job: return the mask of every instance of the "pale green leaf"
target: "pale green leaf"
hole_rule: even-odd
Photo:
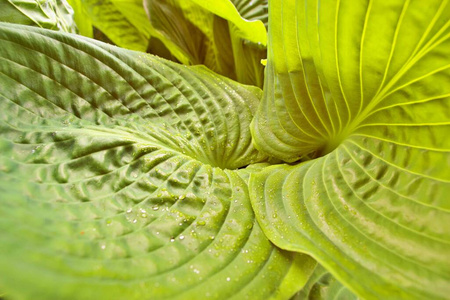
[[[84,0],[80,1],[74,0],[69,0],[78,5],[76,12],[83,16],[80,20],[82,22],[86,20],[106,35],[112,42],[121,47],[134,50],[145,52],[149,43],[150,35],[150,24],[148,20],[141,0],[122,1],[118,0]]]
[[[269,49],[267,71],[263,101],[252,125],[256,147],[269,155],[291,162],[301,159],[307,161],[295,166],[275,166],[251,176],[252,200],[263,229],[270,239],[281,248],[310,254],[346,286],[365,299],[445,299],[450,294],[450,207],[450,141],[447,136],[450,131],[450,1],[307,1],[285,0],[270,2]]]
[[[117,10],[121,12],[129,22],[143,34],[147,37],[151,35],[152,29],[145,10],[143,4],[143,0],[129,0],[125,1],[121,0],[110,0],[114,5],[117,9]]]
[[[27,25],[73,33],[77,33],[77,28],[73,19],[73,10],[65,0],[3,0],[0,4],[0,22],[6,22]]]
[[[266,57],[266,44],[267,34],[263,23],[259,20],[250,21],[243,18],[229,0],[215,1],[213,6],[209,1],[197,0],[182,1],[178,0],[144,0],[151,24],[155,31],[153,35],[160,39],[180,62],[190,65],[202,64],[216,72],[243,83],[256,85],[261,87],[263,82],[263,67],[259,62]]]
[[[217,16],[231,22],[235,27],[236,25],[237,36],[254,43],[259,43],[265,46],[267,41],[267,34],[265,28],[261,24],[267,15],[267,8],[268,2],[263,0],[251,2],[245,1],[238,1],[222,0],[216,1],[213,6],[208,0],[190,0],[194,3]],[[202,20],[197,18],[192,18],[191,21],[201,29],[203,24],[204,24]],[[240,13],[246,13],[246,10],[258,10],[259,13],[252,15],[247,15],[247,18]],[[235,5],[239,5],[239,9]]]
[[[0,147],[0,270],[0,285],[11,299],[244,299],[287,299],[302,288],[316,264],[310,257],[280,250],[268,241],[256,221],[250,204],[247,183],[235,169],[265,159],[252,145],[249,125],[260,95],[260,89],[245,86],[218,76],[203,67],[188,68],[148,55],[111,46],[82,37],[22,26],[0,23]]]
[[[83,4],[83,0],[67,0],[71,7],[73,8],[74,12],[74,21],[78,29],[78,33],[81,35],[91,38],[93,37],[93,26],[90,18]]]

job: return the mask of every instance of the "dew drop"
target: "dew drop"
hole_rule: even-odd
[[[170,242],[174,242],[175,240],[174,236],[173,238],[172,236],[170,239]]]
[[[229,283],[231,279],[232,278],[228,277],[226,279]]]
[[[200,226],[205,226],[206,224],[206,222],[202,220],[201,220],[197,222],[197,225]]]
[[[184,240],[185,236],[184,235],[180,235],[179,238],[180,240]]]
[[[154,211],[155,211],[159,210],[159,206],[155,205],[152,207],[153,212]]]

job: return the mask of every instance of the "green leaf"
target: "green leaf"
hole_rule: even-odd
[[[305,299],[314,300],[355,300],[358,298],[346,288],[321,266],[317,265],[315,270],[302,290],[293,297],[292,296],[291,300],[307,300]]]
[[[263,82],[263,67],[259,62],[266,57],[266,44],[267,34],[263,23],[255,17],[255,21],[249,21],[241,17],[231,1],[227,0],[215,1],[213,6],[209,1],[197,0],[180,1],[176,0],[165,0],[161,1],[151,0],[144,1],[152,26],[156,32],[153,35],[162,41],[166,46],[180,62],[190,65],[203,64],[212,70],[242,83],[256,85],[261,87]],[[262,2],[257,6],[263,6]]]
[[[90,18],[84,6],[83,5],[83,1],[81,0],[67,0],[70,5],[74,11],[74,21],[78,29],[78,33],[81,35],[91,38],[93,38],[93,26]]]
[[[118,0],[104,0],[100,1],[96,0],[70,0],[77,9],[74,11],[80,15],[77,20],[79,23],[88,22],[97,28],[102,32],[113,42],[117,45],[124,48],[145,52],[149,43],[150,35],[150,24],[148,20],[141,0],[124,1]],[[87,30],[86,36],[90,37],[92,34]],[[84,24],[85,27],[89,27],[89,24]]]
[[[239,13],[244,19],[253,21],[258,20],[264,23],[265,27],[268,28],[268,0],[231,0],[236,9]]]
[[[267,1],[257,1],[253,2],[221,0],[217,1],[212,6],[208,0],[191,0],[192,2],[222,18],[229,21],[236,26],[237,34],[244,39],[251,42],[266,45],[267,39],[267,34],[265,28],[263,28],[260,19],[264,20],[266,13]],[[248,19],[240,15],[240,12],[244,12],[248,9],[258,9],[259,13]],[[198,26],[203,25],[203,20],[196,18],[192,18],[192,22]],[[235,7],[236,3],[240,6],[240,11]]]
[[[78,31],[73,19],[73,10],[65,0],[6,0],[0,3],[0,22],[6,22],[40,27],[43,28],[73,33]]]
[[[193,299],[201,297],[216,299],[268,298],[285,299],[293,295],[306,283],[316,264],[310,257],[280,250],[268,241],[256,221],[250,203],[247,184],[234,169],[265,159],[252,146],[249,125],[260,95],[259,89],[238,84],[215,74],[203,67],[188,68],[152,56],[115,47],[78,36],[0,23],[0,107],[3,112],[0,116],[0,265],[0,284],[12,299]]]
[[[450,192],[450,141],[447,137],[450,126],[450,10],[449,1],[372,1],[368,2],[342,1],[285,1],[270,2],[269,51],[264,97],[251,128],[257,148],[269,155],[291,162],[301,159],[306,161],[295,166],[282,165],[269,168],[251,177],[251,198],[259,221],[270,240],[282,248],[310,254],[346,286],[365,299],[439,299],[448,297],[450,290],[450,207],[448,199]]]

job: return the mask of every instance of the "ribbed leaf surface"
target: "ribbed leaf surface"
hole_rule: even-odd
[[[271,298],[288,298],[303,286],[315,265],[312,259],[280,250],[269,242],[258,225],[250,205],[245,172],[233,170],[264,158],[253,148],[248,128],[260,91],[222,78],[203,68],[188,68],[137,52],[128,51],[76,36],[0,23],[0,199],[0,270],[0,287],[10,299],[192,299],[206,297],[214,299]]]
[[[0,22],[6,22],[34,26],[49,29],[67,32],[76,33],[77,29],[73,17],[74,12],[67,2],[66,0],[3,0],[0,4]]]
[[[354,292],[367,299],[447,299],[450,291],[450,201],[450,141],[447,137],[450,130],[450,1],[306,1],[285,0],[271,3],[269,34],[269,56],[264,98],[252,126],[257,148],[270,155],[290,162],[315,158],[295,166],[274,166],[251,178],[253,203],[264,230],[275,244],[286,249],[309,253]]]
[[[263,22],[266,28],[268,24],[268,0],[230,0],[236,8],[240,15],[244,18],[248,20],[258,20]]]

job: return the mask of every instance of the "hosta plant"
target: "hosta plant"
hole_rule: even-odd
[[[0,5],[0,53],[0,298],[13,299],[448,299],[450,293],[450,18],[450,2],[437,0],[307,1],[293,0],[249,1],[163,0],[130,1],[128,10],[122,1],[71,1],[78,30],[70,21],[72,10],[65,1],[7,1]],[[193,66],[187,66],[142,52],[151,48],[154,38],[173,59]],[[119,48],[70,31],[92,36],[92,24],[104,32]],[[263,54],[267,40],[267,58],[263,90],[259,89]],[[102,16],[102,5],[112,14]],[[185,25],[191,34],[180,35]],[[265,23],[268,3],[269,21]]]

